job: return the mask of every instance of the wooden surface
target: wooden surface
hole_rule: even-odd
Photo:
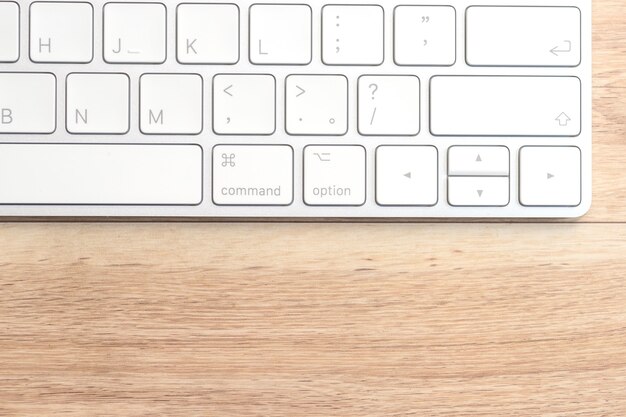
[[[467,416],[626,417],[626,59],[626,4],[620,0],[595,0],[595,71],[594,201],[593,212],[576,224],[0,224],[0,416]]]

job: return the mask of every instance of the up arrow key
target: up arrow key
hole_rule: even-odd
[[[480,154],[478,154],[476,158],[476,162],[482,162],[482,159]]]

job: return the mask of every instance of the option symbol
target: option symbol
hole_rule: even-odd
[[[314,153],[315,156],[322,162],[331,162],[331,153]]]

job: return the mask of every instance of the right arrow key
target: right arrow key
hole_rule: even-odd
[[[581,152],[578,147],[570,146],[527,146],[520,149],[520,203],[525,206],[549,207],[553,206],[574,207],[580,205],[581,201]]]

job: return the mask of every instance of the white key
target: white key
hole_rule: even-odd
[[[223,74],[214,76],[213,87],[213,128],[215,133],[224,135],[247,134],[270,135],[274,133],[276,121],[275,109],[276,103],[276,91],[275,78],[270,75],[233,75]]]
[[[93,8],[91,4],[80,2],[73,3],[67,2],[34,2],[30,8],[30,57],[35,62],[56,62],[87,63],[93,60]]]
[[[56,78],[50,73],[0,73],[0,133],[53,133],[56,128]]]
[[[436,148],[432,146],[379,146],[376,152],[376,200],[378,205],[385,206],[435,206],[438,201],[438,153]]]
[[[20,27],[19,22],[19,6],[13,2],[0,2],[0,62],[16,62],[19,58],[19,31]]]
[[[124,144],[120,145],[70,144],[0,144],[0,204],[113,205],[196,205],[202,202],[202,147],[195,145],[138,145]]]
[[[358,125],[359,133],[363,135],[383,135],[410,136],[417,135],[420,130],[420,80],[415,76],[361,76],[358,82]]]
[[[280,5],[256,4],[250,7],[250,61],[254,64],[310,64],[312,57],[311,53],[312,41],[312,13],[309,5]]]
[[[510,156],[508,148],[503,146],[452,146],[448,152],[448,175],[453,176],[509,176],[510,172]]]
[[[466,35],[468,64],[476,66],[576,66],[580,64],[581,17],[580,10],[575,7],[499,7],[472,6],[467,9],[467,24]]]
[[[581,83],[577,77],[552,77],[506,76],[495,77],[481,76],[436,76],[431,79],[431,133],[435,135],[484,136],[578,136],[581,131]]]
[[[143,134],[200,134],[203,127],[203,80],[198,74],[148,74],[142,76],[140,82],[140,98],[141,108],[140,127]]]
[[[282,145],[216,145],[213,150],[213,200],[216,205],[262,205],[266,206],[283,205],[290,205],[293,201],[293,150],[290,146]]]
[[[421,65],[440,66],[452,66],[456,61],[456,13],[454,8],[450,6],[399,6],[395,9],[394,26],[394,58],[397,65],[417,66]]]
[[[66,123],[67,129],[70,133],[85,134],[126,134],[129,129],[129,87],[130,83],[129,78],[126,74],[94,74],[76,73],[68,75],[66,83],[67,96],[66,101]]]
[[[348,81],[345,76],[323,75],[302,75],[287,76],[286,85],[287,94],[286,99],[286,131],[292,135],[343,135],[347,133],[348,127]]]
[[[109,63],[148,63],[159,64],[165,62],[166,58],[166,10],[164,5],[159,3],[107,3],[104,7],[104,60]]]
[[[525,206],[559,206],[574,207],[581,205],[581,152],[579,148],[571,146],[527,146],[520,149],[520,203]]]
[[[464,207],[503,207],[508,205],[510,200],[510,181],[509,177],[448,177],[448,196],[449,204],[453,206]]]
[[[383,8],[377,5],[325,5],[322,10],[322,30],[323,34],[322,45],[322,56],[324,64],[329,65],[379,65],[383,63],[384,57],[384,13]]]
[[[177,9],[177,58],[180,63],[191,64],[236,64],[239,60],[239,30],[240,26],[239,19],[239,8],[234,4],[192,4],[188,3],[179,5]]]
[[[366,203],[366,150],[361,146],[307,146],[304,151],[304,200],[307,205],[316,206],[360,206]]]

